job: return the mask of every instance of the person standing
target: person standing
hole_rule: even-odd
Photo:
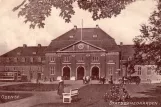
[[[85,84],[86,80],[86,78],[87,77],[83,76],[83,84]]]
[[[64,82],[62,78],[61,78],[58,85],[58,89],[57,93],[60,97],[61,99],[62,97],[63,92],[64,94]]]
[[[110,84],[113,84],[113,77],[111,75],[110,80]]]
[[[105,77],[102,77],[102,82],[104,85],[106,80]]]

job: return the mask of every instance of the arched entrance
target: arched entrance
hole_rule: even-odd
[[[92,80],[98,80],[99,78],[99,68],[97,66],[93,66],[95,67],[92,67],[91,74]]]
[[[66,66],[66,67],[63,68],[63,79],[66,80],[70,80],[70,68]]]
[[[82,80],[85,74],[85,72],[84,67],[81,66],[77,68],[77,80]]]

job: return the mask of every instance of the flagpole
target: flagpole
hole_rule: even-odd
[[[83,20],[82,18],[81,29],[81,39],[82,41],[82,36],[83,24]]]

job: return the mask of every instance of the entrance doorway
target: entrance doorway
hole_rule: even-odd
[[[92,69],[91,74],[92,80],[98,80],[99,78],[99,68],[96,66],[95,65]]]
[[[41,73],[37,73],[37,79],[40,80],[41,80]]]
[[[82,80],[85,74],[84,71],[84,67],[81,66],[77,68],[77,80]]]
[[[70,80],[70,68],[68,67],[64,67],[63,70],[63,79],[66,80]]]

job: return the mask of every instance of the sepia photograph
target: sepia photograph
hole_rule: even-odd
[[[161,107],[161,0],[0,0],[0,107]]]

